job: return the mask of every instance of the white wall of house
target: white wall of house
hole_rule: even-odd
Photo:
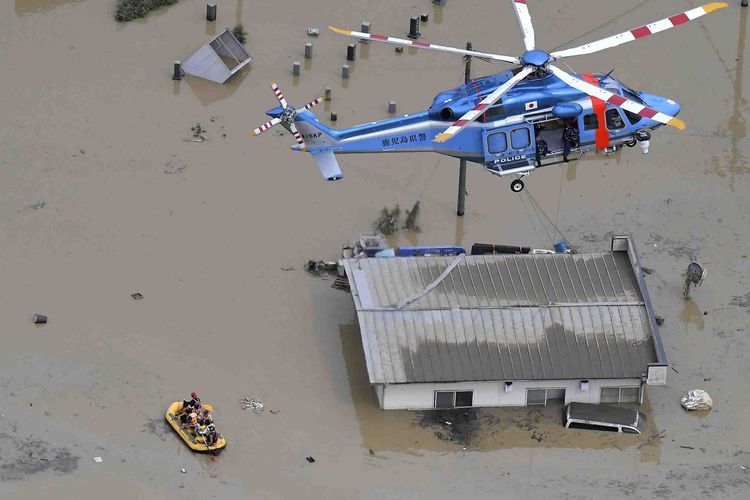
[[[574,402],[599,403],[601,387],[642,387],[641,379],[590,379],[588,383],[588,390],[582,390],[580,380],[517,381],[513,381],[511,391],[506,393],[504,381],[488,381],[444,383],[376,384],[376,391],[382,409],[434,409],[434,391],[473,391],[473,407],[511,406],[526,406],[527,389],[541,388],[556,389],[565,388],[565,403]]]

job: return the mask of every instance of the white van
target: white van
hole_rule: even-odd
[[[646,428],[646,415],[636,410],[626,408],[604,405],[574,402],[567,405],[563,412],[563,425],[567,428],[587,429],[614,432],[621,432],[635,434],[641,434]]]

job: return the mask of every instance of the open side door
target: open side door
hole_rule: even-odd
[[[532,171],[535,167],[536,143],[532,125],[524,122],[491,129],[483,130],[482,144],[483,143],[485,169],[492,173],[499,175],[517,174]]]

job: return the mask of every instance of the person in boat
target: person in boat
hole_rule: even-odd
[[[205,442],[208,446],[212,446],[217,443],[218,438],[218,434],[214,425],[215,424],[211,423],[203,427],[199,430],[199,434],[204,438]]]
[[[203,426],[206,426],[213,423],[213,418],[209,410],[205,409],[203,409],[198,418],[198,423]]]
[[[188,429],[192,430],[195,435],[198,435],[200,429],[200,425],[198,419],[198,413],[195,412],[197,411],[193,411],[189,414],[187,423]]]
[[[193,391],[191,394],[191,400],[187,400],[183,401],[183,410],[189,408],[189,407],[195,409],[200,409],[201,405],[201,401],[197,393]]]

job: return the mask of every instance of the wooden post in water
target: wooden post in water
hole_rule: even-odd
[[[457,216],[464,216],[465,210],[467,164],[465,159],[460,159],[459,176],[458,194],[457,207]],[[468,83],[471,79],[471,56],[465,56],[465,83]],[[467,50],[472,50],[472,46],[471,42],[467,42],[466,47]]]
[[[206,11],[206,19],[211,22],[216,21],[217,15],[217,6],[215,2],[211,2],[207,4]]]

